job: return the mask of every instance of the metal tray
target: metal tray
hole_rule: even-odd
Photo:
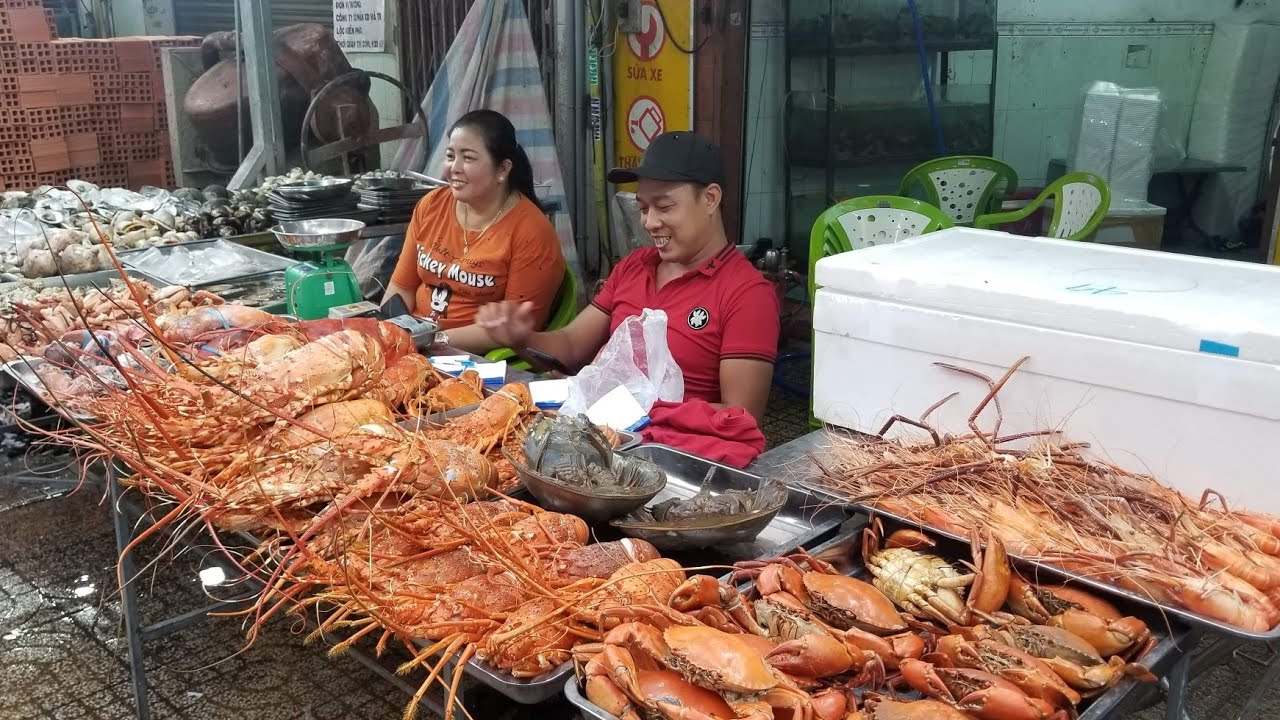
[[[695,551],[664,553],[688,567],[710,565],[731,565],[736,562],[787,553],[798,547],[808,547],[835,532],[848,515],[840,506],[824,502],[805,490],[789,487],[789,501],[754,542],[729,545]],[[692,497],[697,493],[706,474],[713,466],[717,470],[712,481],[712,491],[757,488],[760,476],[700,457],[676,448],[659,444],[644,444],[630,449],[626,453],[653,461],[666,472],[668,481],[663,491],[650,501],[650,505],[675,497]]]
[[[0,365],[0,370],[10,377],[21,387],[29,393],[43,402],[60,415],[77,421],[88,422],[96,421],[96,417],[83,413],[71,412],[61,407],[47,392],[44,384],[40,379],[36,372],[46,361],[42,358],[28,356],[20,357]]]
[[[1022,557],[1011,552],[1010,558],[1034,570],[1037,577],[1082,585],[1118,601],[1138,604],[1215,633],[1252,641],[1270,642],[1280,638],[1280,625],[1264,632],[1248,631],[1174,606],[1166,605],[1128,591],[1101,580],[1076,574],[1048,563]],[[857,509],[861,512],[891,519],[906,526],[923,529],[938,536],[961,542],[969,542],[965,539],[923,523],[905,518],[893,513],[863,503],[849,503],[835,494],[811,482],[799,481],[791,483],[803,488],[828,502],[839,503]]]
[[[1121,611],[1138,617],[1147,623],[1158,643],[1140,662],[1154,674],[1160,676],[1167,673],[1180,656],[1192,650],[1193,642],[1190,631],[1184,626],[1167,624],[1162,616],[1148,607],[1122,600],[1116,605]],[[851,575],[865,579],[867,574],[864,566],[858,561],[861,533],[867,520],[864,516],[852,519],[842,527],[839,535],[811,550],[815,554],[821,553],[826,560],[842,553],[848,560],[847,565],[841,568]],[[1102,695],[1081,702],[1079,720],[1109,720],[1122,710],[1132,692],[1145,684],[1128,677]],[[565,696],[588,720],[618,720],[582,696],[576,677],[570,677],[564,687]],[[967,556],[968,544],[957,541],[950,543],[944,540],[939,549],[944,556],[955,558]],[[887,533],[898,527],[917,527],[910,523],[897,524],[892,521],[885,524]]]
[[[242,304],[257,308],[267,308],[282,305],[286,302],[285,277],[282,270],[257,275],[193,285],[192,289],[210,292],[229,302]]]
[[[44,283],[47,288],[53,288],[64,287],[70,289],[93,287],[107,288],[112,280],[119,280],[121,276],[118,271],[113,269],[86,273],[57,276],[35,279]],[[125,266],[125,273],[130,279],[146,281],[157,288],[163,287],[170,284],[154,276],[139,270]],[[17,284],[15,281],[8,283],[0,283],[0,291]]]
[[[143,252],[131,252],[121,258],[121,262],[130,268],[139,269],[136,263],[145,252],[157,251],[165,260],[178,249],[201,250],[211,248],[219,244],[228,251],[235,253],[255,265],[255,272],[204,279],[200,285],[226,281],[238,278],[251,277],[271,272],[282,271],[295,264],[294,260],[258,250],[224,239],[213,239],[177,245],[163,245],[145,249]],[[167,269],[159,273],[151,272],[165,284],[192,285],[172,278],[177,276],[166,276]]]

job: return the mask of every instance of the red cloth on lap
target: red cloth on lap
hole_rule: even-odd
[[[681,403],[657,401],[649,412],[650,423],[640,431],[646,442],[665,444],[740,469],[750,464],[765,448],[765,438],[754,417],[742,408],[718,409],[704,400],[692,400]]]

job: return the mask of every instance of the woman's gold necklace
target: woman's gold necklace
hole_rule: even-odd
[[[475,237],[475,241],[479,241],[488,230],[501,219],[510,208],[513,195],[508,195],[502,206],[499,210],[489,222]],[[463,202],[463,221],[462,226],[464,238],[463,256],[468,255],[471,240],[468,228],[470,224],[469,217],[469,205]]]

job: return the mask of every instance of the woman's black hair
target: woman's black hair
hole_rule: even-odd
[[[512,165],[508,178],[510,187],[524,195],[532,202],[541,209],[541,205],[535,194],[532,166],[524,148],[518,143],[514,126],[506,116],[494,110],[481,109],[468,112],[456,121],[450,129],[450,134],[460,128],[466,128],[475,132],[481,137],[486,148],[496,164],[500,164],[505,160],[509,160]]]

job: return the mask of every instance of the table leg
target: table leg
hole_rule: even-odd
[[[1207,237],[1207,233],[1200,228],[1194,219],[1194,206],[1200,195],[1206,176],[1202,174],[1197,174],[1190,188],[1188,190],[1183,174],[1177,174],[1176,181],[1179,193],[1179,201],[1181,206],[1177,222],[1180,234],[1183,229],[1191,229],[1198,239],[1203,239]]]
[[[148,689],[144,659],[135,576],[135,570],[132,555],[124,552],[131,540],[130,524],[120,504],[120,488],[116,474],[109,464],[105,476],[113,520],[120,573],[124,579],[124,584],[120,589],[122,609],[137,720],[150,720]]]
[[[1187,684],[1190,678],[1191,654],[1189,653],[1178,660],[1173,667],[1167,678],[1168,685],[1166,705],[1166,720],[1187,720],[1186,703]]]

